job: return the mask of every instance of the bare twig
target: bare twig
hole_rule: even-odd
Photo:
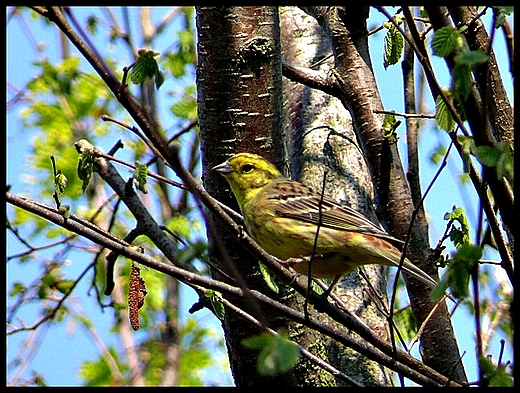
[[[431,386],[442,386],[448,382],[447,378],[439,374],[408,354],[398,351],[396,360],[386,353],[392,349],[372,331],[358,322],[357,318],[327,302],[323,303],[322,297],[311,290],[309,300],[313,304],[319,303],[323,310],[334,319],[357,332],[366,340],[373,343],[378,349],[368,345],[362,340],[354,339],[349,335],[317,320],[311,319],[306,319],[304,314],[296,311],[256,291],[250,290],[253,297],[267,306],[275,307],[288,317],[306,325],[327,335],[392,369],[402,372],[410,379],[421,384]],[[241,297],[245,294],[242,289],[217,281],[171,264],[162,262],[146,255],[123,243],[120,239],[115,240],[112,235],[105,233],[100,227],[95,230],[91,227],[85,226],[82,219],[71,213],[70,219],[64,219],[56,209],[30,200],[6,193],[7,202],[24,209],[82,236],[106,248],[114,251],[132,260],[178,279],[190,286],[196,285]],[[306,294],[306,286],[301,278],[294,279],[291,274],[280,268],[273,259],[254,243],[247,235],[243,234],[240,242],[249,244],[249,249],[257,251],[263,261],[269,261],[286,281],[290,281],[298,292]],[[448,386],[460,386],[451,381]]]
[[[47,312],[41,318],[31,325],[27,326],[25,325],[17,328],[13,327],[13,329],[7,332],[6,331],[6,335],[11,335],[20,331],[35,330],[45,322],[54,318],[59,310],[72,293],[74,289],[79,283],[84,276],[93,268],[93,262],[86,267],[74,281],[72,285],[68,288],[67,292],[63,295],[51,309],[47,309]]]
[[[388,114],[392,115],[399,116],[409,119],[410,118],[418,118],[435,119],[435,115],[433,114],[428,114],[408,113],[402,113],[398,112],[379,109],[374,109],[373,111],[374,113],[383,114]]]
[[[287,78],[294,81],[299,82],[309,87],[318,89],[326,93],[336,96],[338,95],[337,88],[328,77],[323,74],[322,72],[299,66],[283,61],[282,64],[282,75]]]
[[[410,36],[403,31],[402,27],[395,23],[396,27],[411,46],[420,62],[426,75],[433,97],[440,95],[447,106],[454,119],[465,136],[469,136],[470,134],[464,125],[457,112],[440,87],[428,58],[424,43],[420,38],[415,25],[413,22],[413,17],[408,7],[402,8],[410,30]],[[507,273],[511,283],[513,283],[513,262],[507,246],[503,237],[501,228],[493,209],[493,205],[487,192],[487,188],[472,162],[468,161],[469,176],[482,203],[494,237],[498,239],[497,246],[503,261],[503,266]],[[456,133],[452,132],[448,134],[453,144],[464,162],[465,160],[462,146],[458,140]],[[374,7],[386,16],[393,23],[391,16],[383,7]],[[502,215],[503,220],[511,221],[513,215],[506,217]],[[422,45],[420,48],[416,43]]]

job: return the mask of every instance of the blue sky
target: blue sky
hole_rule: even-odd
[[[21,347],[28,347],[28,340],[35,340],[40,343],[40,348],[21,376],[29,379],[29,370],[34,369],[45,376],[47,383],[54,385],[78,385],[82,381],[76,373],[84,359],[93,360],[97,358],[103,345],[119,344],[117,338],[105,330],[110,324],[112,316],[110,311],[101,312],[93,297],[87,297],[88,283],[85,279],[77,290],[78,297],[72,305],[95,321],[97,330],[100,334],[100,342],[95,342],[83,326],[68,324],[56,324],[33,333],[11,335],[7,340],[7,363]],[[461,172],[460,159],[452,153],[449,162],[449,170],[444,171],[425,202],[426,210],[431,220],[431,239],[438,239],[444,230],[443,214],[452,210],[453,205],[466,207],[472,227],[477,218],[476,204],[466,203],[475,200],[475,194],[471,187],[459,187],[458,176]],[[29,194],[31,189],[29,174],[31,167],[26,159],[35,130],[22,130],[18,115],[19,108],[7,113],[7,183],[12,185],[12,192],[18,194]],[[11,21],[7,26],[7,81],[20,89],[36,71],[32,63],[37,57],[17,21]],[[372,60],[378,80],[395,81],[395,85],[380,83],[381,93],[385,108],[403,112],[401,89],[401,67],[397,65],[384,70],[382,64],[382,53],[383,33],[379,33],[371,42]],[[463,311],[457,311],[453,319],[461,350],[467,352],[463,359],[470,380],[476,380],[474,362],[473,319]],[[51,59],[56,59],[59,55],[54,43],[58,36],[56,30],[44,28],[39,21],[31,21],[30,29],[36,42],[50,42],[45,54]],[[419,151],[426,157],[441,143],[448,145],[448,138],[443,132],[433,129],[433,125],[423,128]],[[7,293],[11,282],[29,277],[36,277],[39,273],[36,266],[26,262],[23,271],[7,268]],[[221,335],[220,323],[206,310],[195,315],[200,323],[210,327]],[[208,383],[232,384],[231,374],[218,369],[206,376]],[[438,168],[427,161],[420,167],[424,190]],[[449,86],[449,80],[443,60],[434,58],[434,66],[441,85]],[[187,310],[196,299],[192,290],[184,289],[181,301],[181,315],[188,316]],[[7,256],[25,249],[9,234],[7,240]],[[498,59],[504,57],[504,39],[499,31],[493,45]],[[513,97],[511,78],[507,65],[501,65],[501,71],[511,98]],[[80,263],[81,251],[70,253],[69,258],[79,273],[84,266]],[[404,152],[404,126],[397,129],[400,137],[400,150]],[[371,13],[372,22],[381,21],[385,18],[372,8]],[[172,118],[167,105],[164,105],[163,119],[165,124]],[[28,321],[34,320],[36,309],[23,315]],[[506,348],[506,359],[512,359],[512,348]],[[495,342],[492,354],[495,359],[498,355],[498,346]],[[79,18],[88,9],[74,10]],[[489,254],[486,259],[498,259],[497,255]],[[8,370],[7,381],[15,377]],[[434,107],[430,101],[429,113],[433,113]],[[82,357],[74,356],[76,351],[82,351]],[[225,358],[225,350],[217,355]],[[154,48],[159,51],[168,46],[164,42],[164,48]],[[164,90],[175,87],[165,85]],[[99,44],[98,49],[105,49]],[[8,84],[7,91],[12,90]]]

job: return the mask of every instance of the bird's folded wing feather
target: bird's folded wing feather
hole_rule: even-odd
[[[275,214],[281,217],[290,218],[318,225],[321,216],[321,226],[341,230],[352,231],[370,235],[387,240],[397,245],[403,244],[401,240],[395,238],[387,233],[381,228],[377,226],[360,213],[349,207],[340,204],[328,197],[319,195],[310,188],[297,182],[283,180],[277,183],[270,189],[267,199],[276,200],[276,205]]]

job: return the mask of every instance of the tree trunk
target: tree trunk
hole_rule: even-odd
[[[335,61],[333,76],[335,85],[339,88],[338,96],[351,114],[356,132],[367,159],[376,189],[376,201],[380,210],[378,214],[390,233],[399,238],[405,239],[414,208],[409,187],[398,152],[396,142],[384,137],[382,127],[382,116],[374,113],[374,109],[383,109],[372,68],[368,48],[368,33],[366,25],[369,6],[355,6],[343,7],[317,7],[304,7],[306,12],[315,18],[331,40]],[[456,382],[467,382],[447,308],[444,303],[438,306],[432,318],[427,318],[435,305],[425,294],[429,293],[429,289],[415,280],[408,280],[407,290],[410,298],[413,311],[419,325],[427,320],[421,339],[421,352],[425,363],[445,375],[450,375]],[[428,235],[423,226],[413,224],[408,255],[413,262],[434,277],[438,277],[433,262],[432,253],[429,247]]]
[[[285,167],[285,142],[281,120],[281,66],[278,13],[276,7],[197,7],[198,57],[197,88],[204,188],[216,198],[239,211],[228,185],[222,177],[211,171],[212,167],[222,162],[234,153],[247,152],[257,153],[274,162],[282,171]],[[295,386],[295,380],[292,372],[268,378],[258,374],[257,367],[258,353],[240,344],[244,338],[259,334],[260,330],[230,310],[226,310],[223,326],[233,376],[237,386]],[[272,291],[268,289],[259,271],[257,261],[231,237],[214,217],[209,217],[209,237],[213,263],[243,287],[259,290],[272,296]],[[286,321],[263,310],[255,303],[241,299],[229,299],[276,331],[285,325]],[[226,276],[213,268],[212,273],[216,279],[230,281]]]
[[[357,143],[350,114],[337,98],[318,90],[284,79],[286,124],[290,142],[289,149],[292,162],[292,177],[312,187],[316,190],[321,190],[325,179],[325,194],[354,208],[377,221],[373,207],[374,191],[369,172],[362,153]],[[282,50],[284,54],[284,61],[323,72],[326,75],[334,66],[330,41],[315,19],[295,7],[282,7],[280,13],[282,41]],[[368,266],[363,269],[376,293],[372,296],[367,296],[372,290],[356,271],[343,278],[334,291],[342,300],[350,311],[358,316],[382,337],[388,339],[388,332],[385,318],[378,310],[372,299],[386,299],[385,291],[386,283],[385,272],[388,270],[380,266]],[[324,344],[330,363],[365,386],[375,386],[387,385],[391,383],[390,373],[378,364],[348,348],[339,345],[329,340]],[[318,61],[320,65],[313,67]]]
[[[342,104],[351,113],[352,121],[333,99],[302,87],[293,88],[287,100],[288,119],[292,142],[289,148],[294,159],[293,176],[321,190],[325,168],[331,169],[325,193],[350,204],[375,220],[373,201],[381,208],[379,214],[392,234],[405,239],[414,206],[395,142],[383,137],[381,116],[372,111],[382,107],[368,52],[366,20],[369,8],[361,7],[347,15],[343,7],[309,7],[304,10],[316,19],[330,42],[335,58],[334,65],[323,63],[322,67],[331,71]],[[286,172],[285,139],[281,118],[281,63],[278,18],[276,7],[197,7],[198,53],[197,86],[204,186],[214,197],[239,210],[225,180],[211,172],[211,168],[232,154],[245,151],[261,154]],[[228,310],[223,325],[232,370],[237,386],[294,386],[331,384],[330,378],[324,377],[303,362],[285,374],[267,378],[257,373],[257,352],[246,349],[241,343],[244,338],[258,334],[259,330]],[[327,347],[319,335],[268,313],[253,302],[242,299],[229,299],[271,328],[290,327],[293,339],[314,352],[328,356],[330,361],[362,383],[368,385],[391,384],[387,372],[380,365],[367,363],[358,356],[332,343]],[[221,271],[214,269],[213,277],[226,281],[230,277],[243,288],[256,289],[273,296],[260,275],[257,262],[228,235],[218,221],[210,218],[208,235],[212,249],[212,261]],[[465,382],[465,376],[446,307],[443,303],[424,327],[421,344],[425,363],[456,381]],[[430,274],[434,272],[425,226],[413,225],[410,258]],[[407,287],[415,315],[420,325],[434,307],[423,285],[412,280]],[[350,275],[340,291],[343,300],[352,310],[368,303],[367,294],[356,275]],[[384,337],[388,337],[385,323],[372,304],[360,312],[363,319]],[[373,267],[366,270],[381,300],[385,298],[385,268]],[[292,38],[291,45],[283,47],[288,59],[302,59],[308,54],[298,53]],[[323,44],[328,41],[322,37],[314,44],[318,46],[306,63],[323,58]],[[293,307],[300,307],[287,290],[278,297]],[[336,108],[332,117],[330,108]],[[353,122],[355,135],[350,127]]]

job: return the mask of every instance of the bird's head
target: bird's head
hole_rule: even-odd
[[[248,153],[238,153],[212,169],[223,175],[229,183],[234,194],[240,206],[254,196],[264,187],[272,182],[272,180],[279,178],[282,176],[275,166],[259,155]]]

